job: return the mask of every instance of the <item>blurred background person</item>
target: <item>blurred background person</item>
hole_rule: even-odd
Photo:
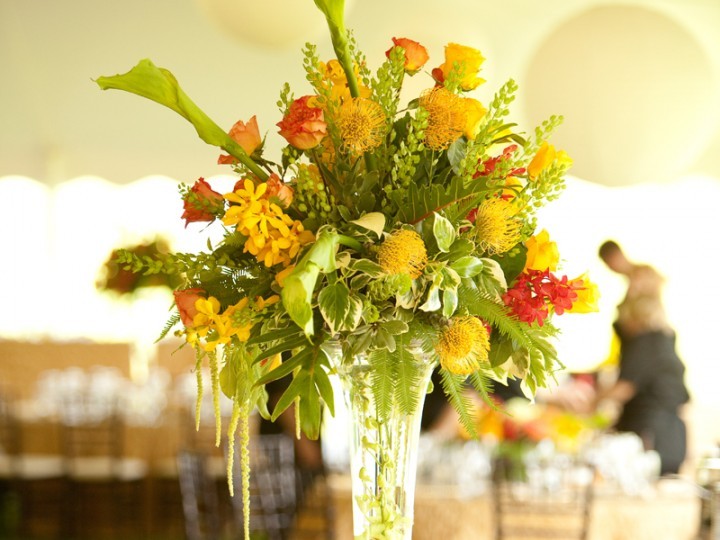
[[[619,344],[619,367],[616,381],[608,387],[599,390],[594,405],[609,401],[616,403],[621,409],[615,430],[636,433],[643,441],[646,450],[655,450],[661,458],[661,475],[677,474],[686,456],[687,436],[685,424],[680,415],[681,406],[688,402],[690,397],[684,381],[685,368],[675,349],[675,331],[668,325],[662,300],[663,278],[655,269],[647,265],[632,263],[615,241],[604,242],[599,250],[599,256],[611,270],[625,276],[628,281],[627,294],[617,309],[617,317],[614,328]]]

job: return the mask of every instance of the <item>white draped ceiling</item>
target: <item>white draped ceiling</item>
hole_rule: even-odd
[[[0,118],[5,129],[0,130],[0,175],[19,174],[52,184],[90,173],[121,184],[155,173],[186,181],[223,172],[215,163],[216,151],[199,143],[192,128],[172,112],[131,96],[99,91],[90,78],[125,71],[145,56],[174,72],[189,95],[222,126],[229,128],[235,121],[257,115],[261,131],[268,134],[268,149],[273,153],[281,144],[274,125],[279,119],[275,102],[283,83],[289,81],[299,95],[308,89],[302,70],[300,48],[305,40],[317,42],[323,59],[332,55],[322,17],[311,0],[272,0],[252,3],[246,0],[125,0],[122,4],[81,0],[70,2],[0,1]],[[556,142],[575,158],[575,175],[603,185],[670,181],[691,173],[720,178],[720,5],[717,0],[623,0],[569,0],[485,2],[466,0],[404,0],[347,2],[347,25],[352,28],[373,69],[380,64],[393,36],[410,36],[429,47],[431,67],[442,62],[442,47],[451,40],[480,48],[487,58],[483,74],[488,81],[475,95],[486,103],[497,88],[511,76],[521,83],[514,118],[526,131],[551,114],[563,114],[567,121],[556,134]],[[432,84],[426,73],[410,81],[414,91]]]

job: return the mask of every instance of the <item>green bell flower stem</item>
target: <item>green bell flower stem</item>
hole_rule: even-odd
[[[343,235],[338,235],[338,240],[339,244],[344,245],[353,249],[359,252],[364,251],[361,243],[354,239],[350,237]]]
[[[359,85],[355,75],[353,59],[350,51],[346,28],[344,22],[344,0],[314,0],[317,7],[322,11],[326,18],[330,32],[331,39],[336,56],[345,73],[351,96],[354,98],[360,97]],[[371,171],[377,169],[377,163],[373,154],[365,154],[365,161],[367,169]]]

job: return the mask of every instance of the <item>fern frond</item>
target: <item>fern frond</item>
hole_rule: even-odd
[[[393,404],[393,397],[395,394],[395,385],[398,378],[394,366],[395,361],[394,354],[389,353],[386,349],[377,349],[369,354],[368,359],[371,369],[371,391],[375,399],[378,416],[380,421],[384,421],[388,419],[392,410]]]
[[[395,371],[396,381],[394,387],[394,400],[402,413],[407,414],[411,414],[416,410],[421,399],[423,399],[426,388],[420,387],[423,367],[418,362],[413,354],[407,350],[407,342],[405,337],[401,336],[396,336],[397,347],[392,359],[392,361],[395,365]]]
[[[163,339],[170,331],[180,320],[181,318],[179,313],[174,313],[168,320],[165,325],[159,336],[155,341],[156,344]]]
[[[493,409],[497,409],[497,406],[490,396],[490,392],[492,389],[492,383],[489,377],[488,377],[479,371],[475,371],[470,375],[469,379],[472,385],[482,398],[485,403]]]
[[[440,372],[443,389],[449,401],[456,411],[463,426],[473,437],[477,437],[476,420],[473,411],[473,405],[471,400],[465,393],[465,377],[453,374],[441,367]]]

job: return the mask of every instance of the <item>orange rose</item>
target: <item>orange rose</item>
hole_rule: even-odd
[[[394,38],[393,36],[392,40],[395,47],[401,47],[404,49],[405,59],[405,63],[404,67],[407,74],[413,75],[422,68],[429,58],[426,48],[417,42],[406,38]],[[394,47],[392,47],[386,51],[386,56],[389,57],[391,52]]]
[[[294,194],[293,189],[282,181],[274,172],[267,181],[267,188],[266,195],[269,197],[276,197],[284,208],[288,208],[292,202]]]
[[[292,103],[289,110],[281,122],[276,125],[281,128],[279,132],[292,146],[301,150],[305,150],[313,148],[318,145],[327,134],[327,125],[324,119],[323,109],[310,106],[308,101],[315,96],[303,96]]]
[[[210,186],[203,178],[199,178],[184,199],[184,211],[181,218],[186,220],[186,227],[191,222],[211,222],[215,219],[217,214],[222,213],[224,209],[224,200],[222,195],[212,190]]]
[[[206,294],[204,290],[197,288],[189,288],[191,289],[178,290],[173,292],[175,303],[180,315],[181,320],[186,327],[193,327],[193,319],[198,312],[195,304],[198,299],[204,299]]]
[[[262,142],[258,128],[256,116],[254,116],[246,123],[239,121],[234,124],[228,134],[234,140],[242,147],[246,154],[251,155]],[[234,164],[238,162],[237,158],[227,155],[220,155],[218,159],[218,164]]]

